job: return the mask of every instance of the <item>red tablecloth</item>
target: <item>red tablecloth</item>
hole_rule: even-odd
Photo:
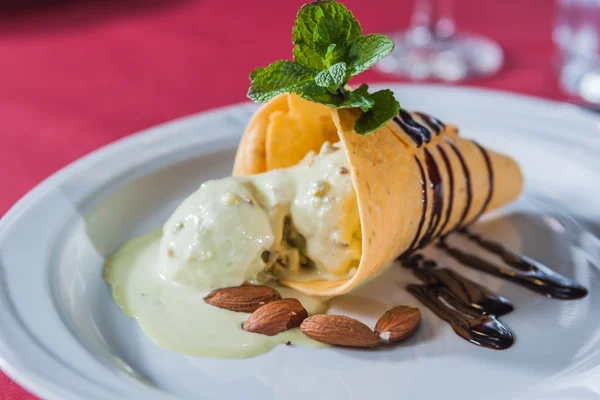
[[[291,57],[291,27],[302,0],[266,2],[203,0],[151,0],[91,1],[25,0],[17,2],[1,2],[0,11],[0,216],[26,192],[53,172],[98,147],[146,127],[191,113],[244,100],[249,81],[247,77],[252,69],[278,59]],[[458,29],[476,31],[496,39],[506,51],[506,66],[497,76],[467,84],[521,92],[552,98],[561,98],[553,71],[553,49],[551,37],[553,8],[551,0],[456,0]],[[366,32],[388,32],[407,26],[413,2],[397,0],[348,0],[344,1],[360,20]],[[33,399],[0,372],[0,400]],[[364,73],[364,81],[383,81],[392,79],[373,72]]]

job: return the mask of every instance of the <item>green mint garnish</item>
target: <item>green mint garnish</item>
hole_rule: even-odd
[[[296,93],[305,99],[335,108],[359,108],[362,112],[355,124],[355,131],[362,136],[383,126],[388,121],[398,114],[400,107],[391,90],[383,90],[373,93],[368,93],[368,86],[364,84],[353,91],[346,91],[345,87],[350,78],[364,71],[391,52],[394,46],[393,42],[389,37],[379,34],[363,35],[361,26],[351,13],[344,5],[333,0],[318,0],[302,7],[298,13],[293,32],[293,61],[280,60],[263,68],[257,68],[250,76],[252,83],[247,96],[254,101],[265,102],[282,93]]]
[[[329,91],[335,93],[344,83],[346,78],[347,70],[347,65],[343,62],[338,62],[327,69],[322,71],[318,73],[314,80],[317,85],[325,88]]]
[[[374,102],[373,106],[367,111],[361,114],[355,123],[355,128],[356,132],[371,132],[384,126],[388,121],[399,113],[400,105],[396,100],[392,91],[387,89],[376,92],[370,95],[371,98]]]
[[[275,96],[282,93],[300,93],[303,87],[314,82],[319,71],[305,67],[294,62],[284,60],[280,60],[264,68],[259,68],[252,72],[250,76],[252,83],[247,96],[256,101],[263,102],[267,102]]]

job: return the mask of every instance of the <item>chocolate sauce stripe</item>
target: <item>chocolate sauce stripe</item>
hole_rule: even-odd
[[[400,119],[401,118],[397,116],[393,118],[393,120],[402,130],[417,146],[418,147],[422,146],[423,142],[423,139],[421,135],[417,132],[415,132],[404,124],[404,122]]]
[[[404,257],[411,253],[415,248],[420,239],[421,233],[426,217],[428,204],[428,200],[427,185],[426,186],[427,178],[423,166],[419,159],[415,154],[414,158],[416,162],[420,172],[421,176],[421,180],[422,202],[423,203],[422,212],[418,225],[416,233],[411,243],[407,249],[400,257]]]
[[[455,318],[457,319],[466,320],[463,314],[460,313],[456,310],[448,306],[438,299],[440,294],[439,289],[434,286],[428,285],[411,285],[413,284],[407,286],[408,291],[413,295],[417,289],[424,298],[417,296],[419,300],[423,303],[439,317],[447,322],[452,323]]]
[[[458,286],[459,291],[454,291],[450,290],[450,292],[454,294],[454,296],[458,297],[460,300],[459,303],[467,304],[471,306],[475,303],[475,299],[470,295],[468,285],[463,278],[458,276],[448,272],[448,274],[452,284],[453,282],[455,286]],[[460,299],[460,294],[464,294],[465,299]],[[452,286],[448,283],[444,284],[449,288]],[[443,269],[439,272],[444,271]],[[450,271],[449,269],[445,271]]]
[[[489,183],[488,193],[480,210],[472,220],[466,225],[469,226],[475,222],[484,214],[488,207],[490,203],[493,196],[494,190],[494,174],[492,166],[490,157],[486,149],[482,147],[478,142],[472,141],[478,148],[481,152],[485,162],[488,174],[488,185]]]
[[[480,247],[499,257],[506,264],[517,270],[501,267],[478,256],[450,246],[442,241],[438,246],[445,250],[451,257],[468,267],[502,278],[525,287],[549,297],[560,299],[577,299],[585,297],[588,293],[587,289],[571,279],[559,274],[548,267],[526,256],[512,251],[507,248],[502,244],[485,239],[479,235],[471,233],[463,228],[460,233]]]
[[[514,309],[509,301],[501,297],[495,295],[483,287],[453,271],[447,268],[437,269],[433,272],[423,268],[414,270],[415,275],[429,285],[437,285],[439,288],[439,294],[453,307],[464,314],[474,317],[481,316],[482,312],[499,316],[504,315],[510,312]],[[484,305],[488,305],[487,309]]]
[[[440,222],[442,216],[444,205],[444,199],[443,182],[437,162],[431,152],[426,147],[424,150],[425,161],[427,169],[427,176],[429,184],[432,190],[432,209],[428,227],[423,237],[419,242],[419,247],[423,247],[431,241]]]
[[[460,302],[467,306],[480,312],[481,310],[498,316],[507,314],[514,309],[509,300],[495,294],[488,289],[452,270],[447,268],[437,268],[437,263],[432,260],[426,260],[420,255],[416,255],[403,261],[403,265],[411,269],[417,278],[418,278],[426,284],[434,285],[447,290]]]
[[[432,138],[432,133],[430,129],[416,121],[410,114],[410,113],[403,109],[399,109],[399,115],[405,123],[405,124],[409,126],[420,133],[425,143],[429,143]]]
[[[451,308],[455,310],[459,313],[464,315],[471,319],[480,318],[485,314],[485,311],[478,307],[472,305],[472,304],[464,302],[456,296],[456,294],[447,288],[440,288],[438,292],[438,297],[443,299],[442,303],[446,302]]]
[[[418,254],[403,261],[404,266],[411,269],[417,278],[425,283],[421,285],[408,285],[407,290],[439,317],[450,324],[454,331],[463,338],[473,343],[495,349],[504,349],[510,347],[514,341],[514,335],[494,314],[503,315],[512,311],[513,307],[509,301],[496,295],[482,286],[447,268],[437,269],[435,261],[424,259],[422,255]]]
[[[462,172],[464,177],[466,188],[466,198],[465,207],[458,222],[455,225],[450,231],[456,230],[458,228],[462,226],[470,210],[472,202],[472,192],[471,179],[470,172],[464,158],[462,154],[456,145],[450,140],[446,137],[445,139],[457,157],[461,166]]]
[[[439,230],[439,235],[443,235],[444,231],[448,224],[450,220],[452,214],[454,202],[454,176],[452,167],[446,151],[441,143],[437,143],[438,150],[441,155],[448,174],[448,204],[445,219]]]
[[[500,321],[493,315],[489,315],[479,311],[479,316],[464,314],[455,309],[449,302],[450,306],[446,305],[440,298],[440,290],[434,286],[430,285],[408,285],[407,290],[417,298],[422,303],[439,317],[451,325],[452,329],[461,337],[475,344],[498,350],[505,349],[511,346],[514,342],[514,336],[510,330]]]
[[[417,146],[417,147],[421,147],[424,143],[430,143],[432,136],[430,130],[413,119],[411,115],[405,109],[400,109],[398,116],[394,117],[393,121],[401,127],[401,128]]]
[[[436,118],[424,113],[418,112],[413,113],[417,115],[425,122],[425,123],[430,129],[436,133],[438,136],[445,127],[445,124]]]

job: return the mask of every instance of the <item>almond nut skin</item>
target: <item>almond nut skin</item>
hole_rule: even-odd
[[[297,299],[291,298],[287,298],[273,301],[261,307],[251,314],[243,324],[243,329],[250,332],[273,336],[289,329],[297,327],[308,317],[308,313]]]
[[[319,314],[305,319],[300,328],[305,335],[320,342],[332,345],[351,347],[361,347],[372,348],[377,346],[379,342],[379,338],[368,326],[357,320],[346,316],[336,315]]]
[[[375,327],[375,332],[383,342],[390,343],[404,340],[416,332],[421,320],[421,313],[419,309],[407,306],[397,306],[387,311],[378,321]]]
[[[270,287],[261,285],[241,285],[243,286],[218,289],[214,290],[204,298],[205,302],[211,305],[233,311],[251,313],[264,305],[273,301],[281,299],[281,296],[278,291]]]

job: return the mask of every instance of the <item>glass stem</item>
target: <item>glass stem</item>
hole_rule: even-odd
[[[455,33],[456,29],[456,25],[454,17],[454,0],[437,0],[436,16],[435,31],[436,36],[441,39],[447,39],[452,37]]]
[[[453,14],[453,0],[416,0],[415,8],[411,20],[411,38],[414,44],[423,45],[434,39],[447,39],[453,36],[455,29],[455,24]]]

